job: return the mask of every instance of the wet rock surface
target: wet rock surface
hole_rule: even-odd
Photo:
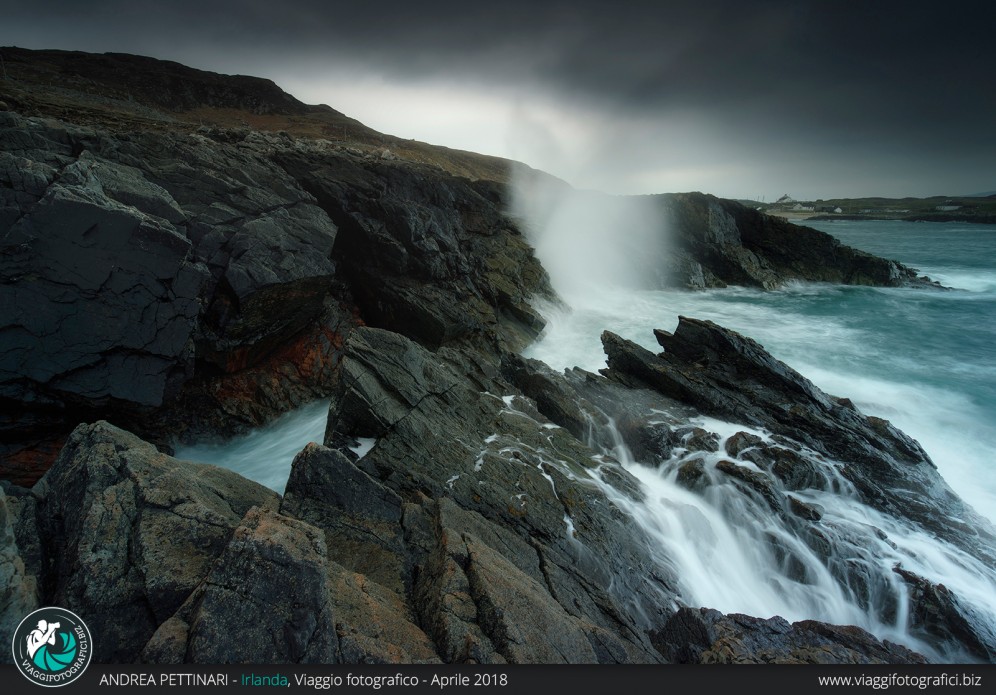
[[[473,371],[449,353],[458,370],[410,340],[378,329],[364,328],[354,331],[346,348],[340,390],[333,398],[327,444],[354,437],[373,437],[377,444],[356,464],[409,503],[404,518],[412,521],[407,543],[418,539],[409,564],[422,605],[442,607],[422,614],[423,624],[434,625],[434,637],[448,648],[449,658],[466,639],[477,645],[467,654],[475,660],[527,661],[522,645],[549,642],[557,632],[589,647],[580,651],[555,640],[548,657],[556,661],[656,660],[644,635],[646,628],[661,613],[660,599],[670,591],[668,578],[644,559],[639,534],[626,526],[622,512],[590,483],[595,466],[591,452],[566,431],[548,422],[523,398],[505,394],[512,388],[493,375],[479,374],[488,387],[478,391],[461,374]],[[453,601],[446,594],[457,586],[466,597],[454,614],[442,608]],[[636,484],[615,464],[605,461],[623,481],[627,494],[638,494]],[[642,572],[620,574],[618,567],[642,568]],[[495,579],[506,573],[507,589]]]
[[[790,439],[840,464],[839,473],[853,484],[867,504],[899,517],[911,519],[949,542],[987,558],[995,541],[990,526],[949,489],[920,445],[886,421],[861,414],[854,407],[819,390],[812,383],[768,353],[757,342],[708,321],[679,317],[679,325],[673,334],[659,330],[654,332],[664,351],[658,355],[606,331],[602,336],[608,359],[607,377],[622,383],[649,387],[705,414],[764,429]],[[819,486],[818,475],[805,460],[786,448],[766,447],[747,457],[770,469],[790,487]],[[966,522],[976,530],[966,535]],[[746,441],[732,446],[748,448]]]
[[[911,603],[913,610],[910,621],[913,630],[924,633],[942,641],[952,641],[965,645],[971,655],[986,662],[992,662],[996,654],[996,631],[982,624],[970,606],[966,606],[945,585],[932,582],[900,567],[895,567],[896,573],[903,578],[911,593]]]
[[[5,539],[8,555],[22,558],[23,574],[37,573],[41,596],[78,612],[96,632],[114,636],[97,656],[106,661],[194,662],[499,663],[655,663],[676,658],[673,635],[662,642],[673,621],[674,579],[647,558],[647,540],[612,499],[641,496],[640,488],[616,462],[594,455],[565,430],[544,419],[525,399],[469,389],[451,370],[455,354],[446,362],[411,342],[403,360],[409,380],[398,387],[411,397],[404,414],[379,391],[385,374],[399,368],[396,350],[373,350],[380,342],[397,346],[407,340],[374,328],[358,329],[346,347],[344,362],[362,361],[338,395],[370,403],[371,416],[355,422],[377,423],[375,411],[392,414],[372,449],[361,459],[347,450],[311,444],[296,458],[284,499],[225,470],[173,460],[132,435],[104,423],[78,428],[56,465],[32,491],[11,488],[19,520]],[[900,659],[872,638],[826,627],[814,659]],[[738,648],[734,660],[779,660],[754,641]],[[441,391],[424,382],[425,375],[455,379]],[[235,645],[221,638],[237,627],[241,637]],[[355,433],[330,428],[329,442]],[[803,660],[798,648],[783,658]]]

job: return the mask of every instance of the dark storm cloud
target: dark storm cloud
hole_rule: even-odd
[[[540,4],[514,0],[501,3],[440,2],[333,2],[310,0],[227,2],[23,2],[4,9],[0,44],[136,52],[178,60],[206,68],[274,76],[298,72],[317,74],[331,67],[370,70],[394,80],[442,79],[503,88],[523,85],[580,106],[591,105],[649,118],[676,113],[700,115],[728,133],[741,130],[757,144],[790,143],[804,159],[813,147],[838,149],[842,156],[874,152],[898,166],[936,156],[938,166],[978,167],[996,160],[996,130],[990,126],[996,107],[996,92],[991,85],[996,59],[996,42],[990,37],[996,14],[991,3],[793,2],[550,2]]]

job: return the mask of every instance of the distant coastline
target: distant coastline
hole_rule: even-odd
[[[985,224],[996,224],[996,195],[980,196],[909,198],[896,199],[874,198],[835,199],[808,201],[798,201],[786,195],[773,203],[745,200],[741,202],[763,212],[793,222],[847,220],[898,220],[912,222],[959,222]]]
[[[963,222],[981,224],[996,224],[996,214],[978,215],[964,215],[939,213],[933,214],[917,215],[900,217],[851,214],[821,214],[798,219],[815,221],[856,220],[879,221],[935,222]]]

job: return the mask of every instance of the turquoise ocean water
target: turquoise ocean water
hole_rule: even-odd
[[[947,291],[875,288],[796,283],[772,292],[738,288],[692,292],[602,288],[575,304],[573,312],[550,312],[546,335],[527,353],[559,369],[577,365],[593,371],[605,365],[598,335],[606,328],[656,351],[652,328],[674,329],[679,315],[708,319],[756,339],[772,353],[831,394],[851,398],[863,412],[887,418],[922,443],[952,487],[983,514],[996,521],[996,225],[867,221],[835,221],[810,224],[854,247],[909,264],[952,289]]]

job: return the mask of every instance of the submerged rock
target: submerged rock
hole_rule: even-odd
[[[972,656],[990,664],[996,657],[996,629],[980,620],[971,607],[963,604],[945,585],[932,582],[900,567],[896,567],[895,572],[902,577],[910,592],[911,613],[910,626],[915,633],[925,634],[944,643],[952,641],[964,645]]]

